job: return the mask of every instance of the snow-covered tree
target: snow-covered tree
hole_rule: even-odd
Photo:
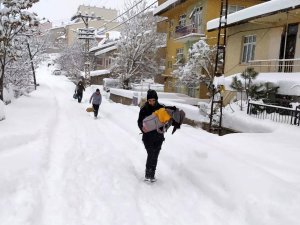
[[[147,1],[143,1],[140,5],[133,2],[128,2],[126,7],[128,10],[123,17],[123,23],[121,31],[121,35],[116,56],[113,60],[112,70],[112,74],[116,77],[120,79],[122,87],[126,89],[129,82],[136,79],[140,80],[146,78],[152,78],[160,72],[160,61],[157,54],[158,47],[165,44],[165,35],[157,33],[156,30],[157,18],[153,16],[153,13],[149,11],[145,11]]]
[[[84,47],[82,41],[78,40],[76,40],[76,41],[71,44],[73,45],[68,46],[66,45],[64,46],[59,58],[57,58],[56,63],[58,63],[59,64],[61,69],[67,72],[68,77],[79,77],[84,69],[85,56],[84,51]]]
[[[5,73],[7,64],[16,59],[20,54],[20,50],[19,43],[20,42],[16,41],[19,33],[25,32],[38,24],[38,22],[35,14],[27,11],[34,3],[38,2],[38,0],[3,0],[2,7],[0,10],[0,65],[1,69],[0,74],[0,99],[3,100],[3,94]]]
[[[17,96],[24,93],[29,91],[33,86],[35,90],[37,85],[35,71],[36,68],[43,58],[42,54],[47,46],[47,36],[41,35],[38,31],[29,36],[20,34],[16,40],[15,38],[15,42],[17,41],[19,42],[18,46],[19,52],[18,56],[16,60],[10,60],[7,64],[4,81],[5,86],[11,86]]]
[[[212,83],[213,79],[214,69],[214,65],[216,54],[216,46],[209,46],[206,41],[201,39],[197,42],[193,44],[192,48],[189,51],[189,59],[185,65],[172,72],[177,77],[180,82],[189,87],[192,86],[198,86],[200,82]]]

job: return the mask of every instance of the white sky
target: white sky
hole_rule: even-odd
[[[114,225],[118,224],[139,225],[164,225],[168,224],[185,225],[298,225],[300,220],[300,153],[299,149],[300,127],[279,124],[270,121],[256,120],[242,113],[227,113],[223,120],[240,128],[251,129],[251,133],[232,134],[220,137],[206,132],[199,128],[184,125],[171,136],[170,129],[166,134],[158,162],[157,173],[158,182],[150,185],[143,182],[146,154],[137,125],[139,106],[127,106],[111,102],[107,98],[107,94],[103,92],[103,102],[100,108],[100,118],[96,120],[84,110],[89,106],[88,99],[96,87],[88,88],[84,94],[83,102],[79,105],[72,97],[75,87],[66,77],[51,75],[51,69],[44,64],[37,70],[38,90],[23,96],[6,106],[0,105],[0,109],[5,110],[6,119],[0,122],[0,217],[1,225],[93,225],[97,224]],[[188,115],[191,110],[185,108]]]
[[[132,1],[139,2],[139,0],[50,0],[41,0],[36,4],[29,10],[36,12],[40,18],[45,18],[50,20],[56,25],[60,25],[62,21],[66,22],[70,21],[71,17],[76,13],[78,6],[82,4],[101,7],[105,6],[104,7],[118,10],[119,12],[123,12],[125,7],[125,3],[127,3]],[[148,6],[156,0],[146,0]]]
[[[43,18],[44,17],[55,23],[58,23],[63,20],[64,21],[69,21],[71,17],[75,14],[79,5],[82,4],[101,7],[105,6],[107,8],[111,8],[119,10],[122,10],[124,4],[124,0],[113,0],[115,1],[109,0],[40,0],[39,2],[35,4],[32,8],[32,12],[33,11],[37,13],[39,17]]]

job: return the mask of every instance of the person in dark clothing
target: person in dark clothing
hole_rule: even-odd
[[[94,113],[94,117],[97,118],[98,114],[99,107],[101,104],[102,100],[102,96],[99,89],[96,89],[96,93],[95,91],[90,98],[89,102],[93,104]]]
[[[139,114],[138,122],[138,126],[143,134],[143,135],[142,139],[147,152],[146,168],[145,173],[145,180],[153,182],[156,181],[155,176],[155,172],[157,165],[158,158],[161,148],[163,141],[165,140],[163,132],[161,132],[161,133],[156,130],[151,131],[146,133],[143,129],[143,119],[148,116],[152,114],[155,111],[159,109],[164,107],[164,106],[158,103],[158,98],[157,94],[155,90],[148,90],[147,95],[147,101],[141,108]]]
[[[76,87],[75,92],[76,93],[78,98],[76,99],[78,99],[78,103],[80,103],[82,99],[83,95],[83,91],[85,91],[85,89],[83,81],[79,81]]]

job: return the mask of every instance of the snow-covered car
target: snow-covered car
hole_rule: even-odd
[[[110,92],[110,88],[118,88],[120,87],[120,83],[119,79],[105,78],[103,80],[103,90],[107,92]]]
[[[56,69],[53,71],[53,75],[61,75],[61,70],[60,69]]]

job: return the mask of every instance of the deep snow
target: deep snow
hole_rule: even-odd
[[[206,132],[200,129],[185,125],[172,136],[169,130],[159,158],[157,172],[158,182],[150,185],[143,182],[146,155],[137,124],[139,108],[135,106],[127,106],[110,102],[105,95],[100,109],[100,118],[96,120],[84,110],[89,106],[88,99],[96,87],[89,88],[84,94],[83,102],[79,104],[72,97],[75,85],[63,76],[53,76],[47,66],[41,66],[38,71],[39,90],[15,100],[12,104],[5,106],[6,119],[0,122],[0,225],[93,225],[97,224],[110,225],[167,225],[298,225],[300,220],[300,175],[299,128],[286,125],[274,125],[263,131],[271,133],[255,133],[232,134],[220,137]],[[249,117],[242,126],[251,126]],[[255,132],[255,125],[251,131]],[[262,128],[264,123],[260,121]]]

